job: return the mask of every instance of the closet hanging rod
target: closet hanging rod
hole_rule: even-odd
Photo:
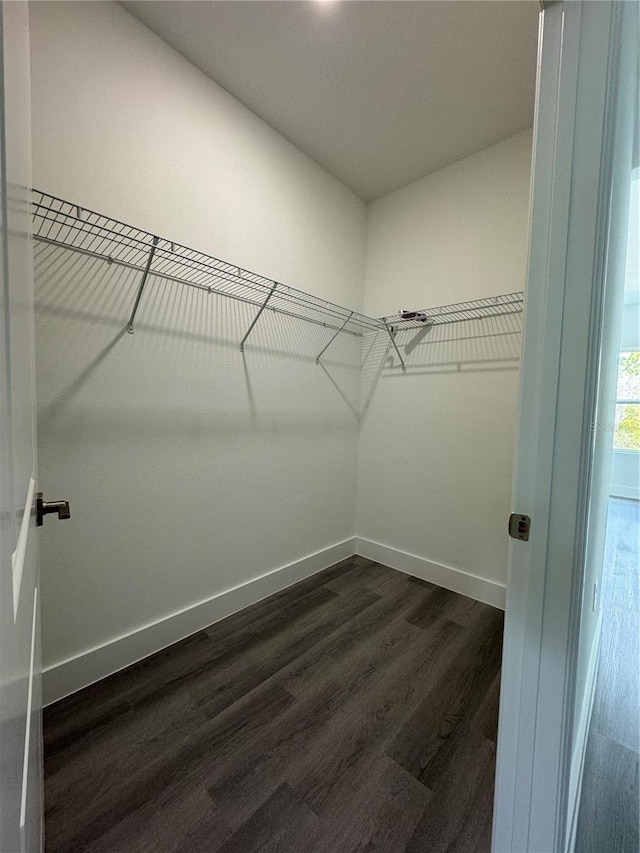
[[[254,305],[261,310],[268,310],[325,327],[358,336],[380,328],[377,320],[270,279],[214,257],[118,221],[41,191],[33,190],[34,238],[45,243],[71,249],[83,254],[140,271],[143,275],[134,306],[137,311],[147,277],[158,277]],[[152,256],[153,240],[157,240]]]

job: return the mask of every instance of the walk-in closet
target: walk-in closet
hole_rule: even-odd
[[[488,853],[490,845],[511,491],[525,289],[538,17],[538,2],[267,2],[37,2],[29,5],[33,167],[31,206],[34,257],[38,482],[46,501],[68,501],[70,518],[45,516],[40,535],[46,846],[48,852],[344,853],[363,849],[392,853]]]

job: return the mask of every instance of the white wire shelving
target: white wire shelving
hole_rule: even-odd
[[[452,323],[522,311],[523,293],[515,293],[414,312],[415,316],[403,318],[399,315],[373,318],[211,256],[44,192],[34,189],[32,195],[35,240],[138,271],[140,278],[127,327],[132,334],[149,276],[160,278],[254,305],[258,309],[240,344],[241,351],[264,309],[333,329],[334,334],[317,357],[317,363],[341,332],[361,336],[369,332],[385,332],[396,350],[403,370],[405,365],[395,340],[397,331],[444,323]]]
[[[68,249],[140,272],[141,276],[128,324],[128,330],[132,333],[144,290],[150,275],[255,305],[259,310],[240,345],[241,349],[263,310],[268,310],[314,323],[336,331],[358,335],[378,329],[379,325],[374,319],[214,257],[35,189],[33,199],[34,240]]]
[[[407,369],[395,339],[398,332],[409,330],[424,329],[425,327],[485,320],[492,318],[522,313],[524,305],[524,292],[514,292],[506,294],[415,311],[402,311],[397,314],[379,318],[379,321],[388,333],[402,369]]]
[[[477,320],[510,314],[521,313],[523,309],[524,297],[524,292],[515,292],[486,298],[425,309],[421,311],[403,312],[414,316],[403,318],[401,313],[380,318],[382,322],[396,331],[421,328],[427,325],[437,325]]]

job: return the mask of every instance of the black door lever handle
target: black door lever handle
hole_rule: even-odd
[[[45,502],[42,496],[42,492],[38,492],[36,499],[36,526],[42,526],[45,514],[57,513],[59,519],[69,519],[71,516],[69,502],[65,501],[61,501]]]

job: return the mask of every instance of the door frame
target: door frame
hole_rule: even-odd
[[[4,2],[0,3],[0,409],[0,692],[0,849],[17,853],[32,853],[43,848],[43,788],[39,570],[35,507],[37,472],[35,425],[35,372],[31,176],[30,54],[28,8],[26,1]]]
[[[512,510],[532,517],[530,540],[510,542],[494,815],[493,853],[564,853],[575,803],[569,801],[575,698],[575,675],[582,603],[594,591],[583,589],[597,397],[610,219],[609,213],[613,174],[618,60],[623,18],[637,11],[637,3],[563,2],[550,4],[541,12],[534,134],[529,260]]]

